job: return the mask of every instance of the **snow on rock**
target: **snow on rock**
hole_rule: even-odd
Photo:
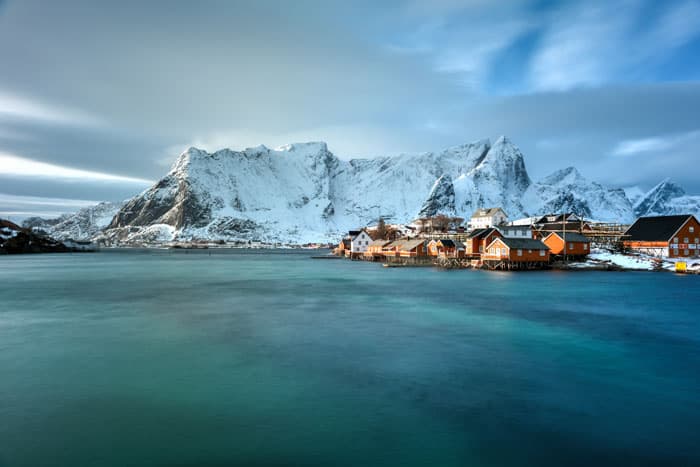
[[[44,219],[37,217],[26,218],[22,226],[36,231],[45,233],[58,240],[65,240],[70,239],[83,241],[92,239],[110,224],[115,214],[120,210],[124,203],[103,202],[94,206],[83,208],[72,214],[66,214],[54,219]]]
[[[634,218],[633,208],[623,189],[608,188],[598,183],[587,180],[572,166],[553,173],[531,186],[525,194],[523,200],[523,204],[531,215],[553,212],[573,212],[587,218],[603,221],[620,222],[632,222]]]
[[[627,269],[646,270],[652,270],[654,265],[653,258],[646,256],[625,255],[608,251],[603,249],[593,249],[588,258],[597,262],[607,262],[616,266]]]
[[[691,214],[700,215],[700,196],[692,196],[686,195],[685,191],[678,185],[672,182],[668,179],[664,179],[643,196],[638,199],[634,206],[634,212],[638,217],[647,216],[663,215],[684,214]]]
[[[447,186],[452,179],[471,170],[481,162],[490,148],[488,141],[480,141],[437,152],[372,159],[338,160],[327,148],[326,143],[300,143],[283,146],[275,150],[262,146],[241,151],[222,150],[211,154],[192,147],[180,156],[169,173],[148,190],[127,202],[114,218],[105,234],[114,241],[129,241],[133,236],[133,230],[156,224],[166,224],[175,227],[174,240],[219,239],[230,241],[255,240],[266,242],[300,243],[336,240],[340,232],[376,221],[380,217],[392,222],[406,222],[416,217],[428,197],[437,179],[445,175],[443,183]]]
[[[558,171],[533,184],[529,177],[521,150],[506,137],[499,137],[492,146],[488,139],[452,147],[442,151],[363,159],[339,160],[323,142],[295,143],[271,149],[263,145],[239,151],[225,149],[211,153],[192,147],[181,154],[166,175],[151,187],[120,206],[90,208],[72,216],[44,222],[42,227],[62,238],[98,238],[109,244],[172,241],[214,240],[296,244],[334,241],[345,231],[375,223],[380,217],[391,223],[407,223],[419,216],[445,214],[468,218],[477,208],[501,206],[512,219],[554,212],[572,211],[597,220],[631,222],[635,212],[624,190],[610,188],[587,180],[573,167]],[[681,196],[672,199],[676,206],[690,207],[698,206],[694,197]]]
[[[625,194],[632,204],[633,206],[648,192],[637,186],[632,186],[624,188]]]
[[[453,184],[448,176],[442,175],[435,183],[427,199],[423,205],[419,213],[419,217],[431,217],[440,214],[455,214],[455,192]]]
[[[603,265],[610,265],[629,270],[645,270],[650,271],[655,270],[655,266],[661,261],[660,265],[662,270],[671,271],[675,271],[675,263],[681,261],[687,263],[687,270],[695,272],[700,271],[700,259],[696,258],[659,258],[643,254],[625,254],[614,252],[601,248],[593,248],[586,261],[575,263],[571,263],[570,266],[579,269],[597,268]]]

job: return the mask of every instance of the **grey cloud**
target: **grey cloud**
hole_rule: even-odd
[[[101,125],[67,125],[48,119],[14,117],[0,111],[0,151],[74,168],[152,179],[162,175],[181,149],[198,143],[212,150],[224,145],[239,148],[263,143],[272,146],[295,140],[326,140],[331,150],[345,158],[432,150],[505,133],[523,148],[529,169],[536,179],[557,168],[575,164],[585,175],[609,183],[651,185],[662,177],[672,174],[691,191],[700,191],[700,182],[693,171],[676,172],[673,167],[697,164],[697,155],[691,145],[675,148],[672,154],[651,153],[626,164],[610,154],[620,142],[696,130],[700,115],[700,86],[699,82],[613,86],[526,95],[494,96],[478,95],[454,74],[435,72],[435,36],[463,38],[459,46],[479,46],[479,35],[437,32],[428,27],[412,36],[421,26],[421,18],[437,23],[454,11],[483,11],[488,1],[444,2],[435,15],[416,13],[416,6],[367,2],[137,2],[47,1],[25,0],[0,3],[0,94],[26,97],[58,113],[98,118]],[[0,192],[49,197],[116,200],[135,194],[133,186],[82,182],[78,184],[0,177]],[[417,53],[397,52],[391,45],[414,47]],[[509,2],[507,10],[521,11],[523,2]]]

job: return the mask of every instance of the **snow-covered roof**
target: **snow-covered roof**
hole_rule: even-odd
[[[500,211],[504,216],[505,214],[502,208],[498,207],[493,207],[489,208],[483,208],[479,209],[473,213],[471,217],[474,218],[492,217]]]

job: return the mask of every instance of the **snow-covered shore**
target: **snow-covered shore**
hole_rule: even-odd
[[[657,263],[660,259],[648,255],[638,254],[623,254],[600,248],[593,248],[586,261],[569,263],[568,266],[574,269],[598,269],[609,266],[625,270],[638,270],[647,271],[658,270]],[[661,261],[661,270],[671,271],[675,271],[676,262],[686,262],[688,272],[700,272],[700,258],[663,258]]]

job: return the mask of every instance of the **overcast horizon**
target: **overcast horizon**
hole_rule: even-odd
[[[573,164],[585,177],[612,186],[650,188],[668,176],[691,194],[700,194],[700,157],[700,0],[512,1],[461,0],[370,2],[147,2],[0,0],[0,216],[17,220],[32,215],[53,216],[104,200],[115,201],[131,197],[165,174],[178,155],[190,145],[213,151],[223,148],[276,147],[290,142],[324,141],[338,158],[369,157],[436,150],[505,134],[522,150],[529,174],[535,180]]]

